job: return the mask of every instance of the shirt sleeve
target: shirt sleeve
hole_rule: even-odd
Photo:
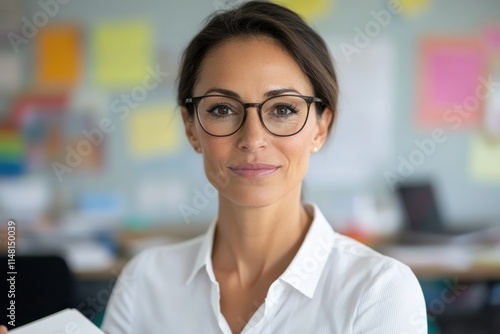
[[[138,277],[141,256],[137,256],[126,264],[119,276],[114,287],[108,303],[106,309],[101,329],[107,334],[131,334],[133,330],[134,307],[135,303],[134,302],[137,293]]]
[[[383,267],[375,279],[366,283],[357,310],[353,326],[353,334],[427,334],[427,317],[425,301],[423,295],[420,285],[410,268],[403,264],[396,261],[394,261]]]

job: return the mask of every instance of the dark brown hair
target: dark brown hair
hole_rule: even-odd
[[[267,36],[274,40],[295,59],[312,84],[315,96],[321,99],[324,104],[321,108],[317,108],[318,116],[322,114],[325,106],[333,110],[333,120],[337,111],[338,89],[337,80],[331,56],[323,39],[310,27],[306,24],[302,18],[292,11],[276,4],[258,1],[250,1],[234,9],[214,14],[203,29],[195,36],[184,51],[178,81],[178,104],[187,108],[191,118],[194,112],[192,105],[185,105],[185,99],[192,97],[193,91],[200,74],[200,69],[205,58],[214,48],[231,39],[239,37],[258,36]]]

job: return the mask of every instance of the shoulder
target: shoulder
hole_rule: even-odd
[[[396,280],[400,280],[414,286],[417,280],[409,267],[393,258],[386,256],[367,246],[349,237],[334,231],[331,225],[316,205],[310,203],[309,210],[314,210],[314,221],[307,239],[303,242],[308,243],[306,248],[311,250],[307,253],[312,255],[314,261],[308,261],[320,263],[326,254],[328,255],[324,268],[322,276],[324,277],[327,290],[332,280],[334,283],[332,293],[336,293],[336,289],[344,289],[349,286],[353,288],[353,291],[359,291],[367,284],[369,285],[376,281],[381,281],[392,275],[392,281]]]
[[[386,256],[346,236],[335,233],[322,286],[321,284],[322,293],[332,297],[335,305],[339,305],[350,314],[349,320],[356,333],[364,333],[377,329],[383,329],[388,332],[425,333],[426,324],[426,311],[425,302],[420,284],[411,269],[406,265],[393,258]]]
[[[332,244],[332,248],[331,251],[333,256],[349,267],[363,267],[375,274],[383,270],[394,269],[405,271],[411,271],[409,267],[395,259],[380,253],[356,240],[338,233],[335,233]]]
[[[393,258],[382,254],[367,246],[349,237],[335,233],[332,244],[330,256],[330,265],[328,269],[337,273],[341,273],[341,275],[352,282],[357,282],[361,285],[369,286],[376,282],[379,283],[385,282],[389,285],[393,285],[399,282],[401,286],[411,287],[420,290],[420,286],[413,272],[408,266]]]

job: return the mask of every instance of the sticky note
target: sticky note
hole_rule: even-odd
[[[141,85],[148,73],[146,68],[152,64],[152,38],[150,28],[146,23],[140,22],[122,22],[120,23],[104,23],[97,26],[94,31],[93,36],[93,48],[94,82],[101,88],[116,89],[132,87],[136,85]]]
[[[134,158],[142,159],[173,154],[180,146],[180,136],[182,125],[179,120],[180,116],[176,113],[175,108],[173,105],[165,105],[151,106],[139,109],[130,114],[128,118],[127,131],[129,149]]]
[[[424,11],[429,5],[429,0],[399,0],[398,2],[403,14],[406,16],[412,17],[417,15]]]
[[[62,26],[49,26],[42,28],[37,36],[36,51],[36,69],[37,84],[41,86],[59,86],[63,87],[76,85],[79,81],[81,76],[82,51],[81,46],[81,35],[79,27],[75,26]]]
[[[500,135],[495,136],[479,134],[471,138],[470,149],[469,171],[474,180],[485,182],[500,182]]]
[[[301,16],[305,19],[309,21],[316,19],[323,15],[327,14],[333,6],[333,0],[276,0],[272,2],[282,5],[292,10]]]
[[[481,113],[485,99],[478,96],[478,89],[484,82],[487,60],[479,40],[473,39],[450,39],[437,37],[424,40],[420,46],[420,55],[421,63],[418,72],[420,76],[418,102],[418,112],[417,116],[420,126],[427,127],[459,125],[460,128],[473,128],[479,126],[481,119]]]

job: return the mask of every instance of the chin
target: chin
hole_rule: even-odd
[[[270,191],[267,189],[249,189],[234,191],[224,192],[220,195],[225,198],[230,202],[240,207],[253,208],[266,207],[271,205],[277,202],[281,198],[274,191]]]

